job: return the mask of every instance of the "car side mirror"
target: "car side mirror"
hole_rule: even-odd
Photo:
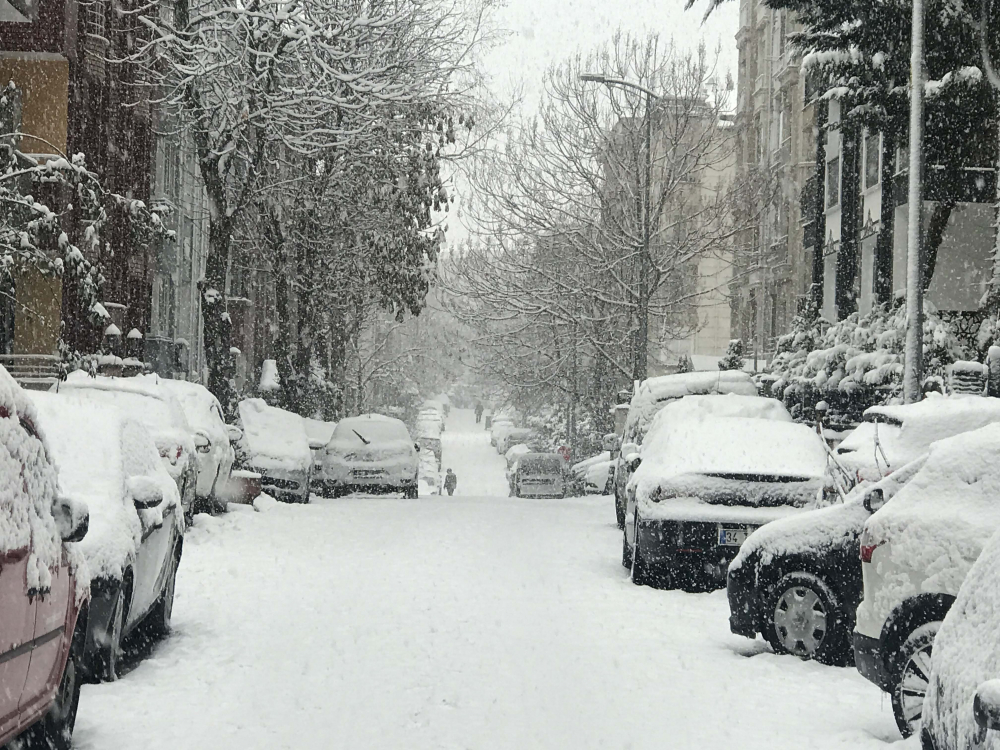
[[[877,487],[872,489],[864,495],[863,504],[864,508],[871,513],[873,513],[883,506],[885,503],[884,493],[882,488]]]
[[[198,430],[195,434],[193,439],[196,450],[199,453],[206,454],[210,452],[212,447],[211,439],[209,437],[203,430]]]
[[[973,712],[976,724],[983,730],[1000,730],[1000,679],[993,679],[980,684],[974,697]]]
[[[136,508],[141,510],[156,507],[163,501],[163,490],[159,483],[151,477],[140,475],[128,477],[127,486],[129,495]]]
[[[641,456],[636,453],[630,453],[626,458],[626,463],[628,468],[631,473],[633,473],[638,469],[642,462]]]
[[[244,433],[240,427],[235,425],[226,425],[228,436],[231,443],[237,443],[242,440]]]
[[[53,515],[62,540],[69,543],[83,541],[89,529],[89,511],[86,505],[72,500],[66,497],[59,497],[53,505]]]

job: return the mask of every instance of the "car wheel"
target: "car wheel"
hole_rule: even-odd
[[[86,635],[86,617],[82,616],[78,620],[71,647],[60,682],[52,703],[47,713],[22,736],[24,750],[72,750],[72,736],[78,709],[84,672],[82,660]]]
[[[802,572],[796,572],[784,576],[771,590],[765,610],[768,620],[765,624],[765,638],[776,653],[790,654],[831,664],[843,662],[848,649],[848,635],[841,606],[830,588],[817,576]]]
[[[107,633],[107,644],[100,656],[100,664],[97,674],[102,681],[113,681],[117,680],[123,657],[123,651],[122,642],[127,608],[126,597],[127,581],[123,580],[117,591]]]
[[[626,535],[623,530],[622,537],[623,540],[622,545],[622,566],[627,569],[632,569],[632,551],[627,539]]]
[[[638,528],[638,515],[636,512],[634,524],[634,543],[631,550],[631,576],[632,582],[636,585],[647,586],[652,584],[653,578],[648,563],[643,556],[639,543]]]
[[[927,692],[931,670],[932,644],[942,622],[935,621],[921,626],[911,633],[900,647],[896,661],[897,666],[891,685],[891,698],[894,717],[898,728],[904,739],[911,736],[919,727],[922,716],[924,698]]]
[[[624,529],[625,523],[625,504],[619,497],[617,491],[615,494],[615,508],[617,525],[619,529]]]
[[[146,618],[146,629],[153,638],[162,638],[168,636],[171,630],[172,611],[174,600],[177,570],[179,564],[180,552],[176,551],[171,556],[169,567],[163,590],[159,598]]]
[[[419,494],[418,487],[416,486],[405,487],[404,494],[405,499],[419,499]]]

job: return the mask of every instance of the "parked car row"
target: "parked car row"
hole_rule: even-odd
[[[634,582],[695,589],[727,587],[732,632],[752,638],[760,634],[775,651],[832,664],[851,664],[889,695],[896,724],[904,737],[919,731],[923,750],[964,750],[971,747],[1000,747],[1000,648],[995,637],[1000,621],[1000,505],[1000,399],[933,395],[917,404],[869,408],[862,423],[832,452],[811,427],[793,423],[778,401],[733,394],[682,396],[646,413],[642,445],[617,464],[628,469],[622,558]]]

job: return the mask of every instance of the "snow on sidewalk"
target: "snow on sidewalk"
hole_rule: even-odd
[[[444,462],[459,474],[459,495],[406,500],[395,498],[316,499],[310,506],[277,505],[265,514],[242,508],[218,519],[200,516],[187,538],[177,585],[174,635],[118,683],[84,687],[75,745],[81,750],[187,749],[552,748],[880,748],[897,737],[887,699],[855,672],[772,655],[763,646],[729,634],[725,594],[695,595],[634,587],[619,564],[621,533],[615,528],[610,499],[526,500],[507,498],[502,460],[489,445],[488,434],[458,410],[445,433]]]

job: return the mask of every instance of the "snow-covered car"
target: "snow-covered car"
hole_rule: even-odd
[[[303,418],[291,412],[266,404],[262,399],[254,398],[241,401],[238,406],[239,419],[243,430],[243,436],[238,445],[238,458],[243,467],[261,474],[261,489],[280,500],[296,503],[309,503],[310,483],[313,459]]]
[[[890,695],[894,717],[902,735],[909,736],[919,725],[928,678],[926,666],[930,658],[935,635],[987,540],[1000,526],[1000,424],[994,424],[933,443],[923,464],[891,501],[880,506],[866,522],[859,545],[864,588],[862,601],[857,609],[854,642],[856,664],[860,672]]]
[[[415,499],[418,495],[418,450],[404,423],[392,417],[373,413],[343,419],[338,424],[325,450],[323,480],[329,493],[335,497],[358,491],[376,493],[401,492],[408,498]]]
[[[574,484],[584,493],[609,495],[613,490],[615,463],[611,456],[610,451],[605,451],[575,464],[571,467],[570,472],[574,479]]]
[[[615,477],[614,484],[616,519],[620,529],[625,527],[626,488],[631,478],[629,467],[632,456],[640,451],[653,419],[662,408],[672,401],[694,395],[721,394],[733,394],[756,397],[757,389],[748,373],[736,371],[717,371],[713,372],[694,372],[661,376],[647,379],[638,386],[630,402],[615,459]],[[787,413],[782,404],[776,400],[770,399],[779,408]]]
[[[450,407],[446,408],[444,404],[440,401],[435,399],[431,399],[424,402],[421,407],[417,418],[423,417],[426,418],[435,414],[440,421],[442,432],[445,428],[444,421],[448,414]]]
[[[506,433],[515,428],[515,423],[513,417],[505,416],[496,416],[492,421],[490,429],[490,441],[492,446],[497,446],[499,441]]]
[[[90,512],[90,529],[79,547],[91,572],[91,599],[83,659],[92,678],[115,680],[121,664],[123,639],[140,628],[155,638],[169,633],[177,570],[181,557],[185,524],[178,489],[159,458],[157,448],[147,428],[130,413],[98,403],[69,390],[61,393],[32,393],[32,398],[44,423],[53,458],[58,466],[61,492],[75,501],[87,504]]]
[[[877,483],[864,482],[856,486],[843,502],[773,521],[753,532],[743,544],[728,570],[727,585],[731,632],[751,638],[760,633],[777,653],[788,653],[833,664],[853,663],[852,635],[856,609],[862,597],[862,576],[859,556],[861,531],[870,515],[870,497],[879,495],[886,500],[893,497],[922,464],[922,458],[898,469]]]
[[[1000,398],[973,396],[946,396],[932,392],[922,401],[910,404],[872,406],[864,412],[864,419],[836,448],[837,461],[858,481],[865,480],[874,481],[925,454],[932,442],[975,429],[1000,421]]]
[[[313,493],[322,494],[324,490],[322,479],[322,465],[325,453],[325,447],[332,436],[336,423],[310,418],[303,418],[312,458],[312,466],[310,482],[310,489]]]
[[[241,438],[240,429],[226,425],[220,403],[208,389],[200,384],[181,380],[159,379],[158,383],[176,396],[184,411],[192,430],[198,468],[195,495],[199,505],[211,509],[225,509],[225,500],[221,498],[229,481],[235,457],[234,443]]]
[[[440,469],[440,461],[429,451],[422,450],[419,454],[419,463],[418,494],[422,496],[436,495],[440,495],[442,489]]]
[[[198,463],[192,428],[180,402],[174,394],[162,385],[160,379],[153,377],[114,378],[101,376],[93,377],[82,371],[74,371],[64,381],[52,387],[57,392],[73,392],[102,404],[116,407],[132,415],[146,426],[154,441],[166,469],[177,485],[185,515],[189,517],[193,511],[198,479]]]
[[[28,748],[70,748],[83,676],[83,645],[87,624],[87,577],[77,543],[87,537],[89,520],[87,507],[59,491],[57,469],[52,457],[48,423],[40,419],[33,402],[0,365],[0,568],[0,745],[5,746],[17,736]]]
[[[516,468],[517,460],[521,457],[532,452],[531,448],[525,444],[519,444],[511,447],[505,454],[505,464],[506,462],[505,476],[507,480],[511,496],[513,496],[514,490],[514,485],[513,481]]]
[[[503,432],[502,436],[498,441],[496,448],[499,455],[505,455],[508,450],[514,445],[523,443],[526,444],[532,441],[535,436],[534,430],[528,428],[514,428]]]
[[[623,537],[622,565],[630,568],[636,584],[662,583],[668,587],[708,587],[724,585],[727,568],[750,533],[769,522],[819,506],[822,501],[828,460],[824,443],[811,427],[780,420],[710,416],[673,420],[661,413],[659,428],[650,430],[641,460],[629,484],[626,522]]]
[[[527,453],[517,458],[513,472],[513,493],[515,497],[526,498],[543,497],[560,498],[565,496],[565,460],[557,453]]]
[[[922,750],[965,750],[970,747],[985,750],[1000,750],[1000,642],[997,637],[1000,625],[1000,533],[994,533],[968,573],[951,608],[945,617],[934,641],[930,665],[930,685],[923,705],[920,738]]]

